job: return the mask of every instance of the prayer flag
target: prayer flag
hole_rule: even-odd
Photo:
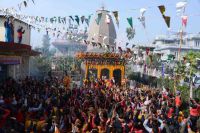
[[[73,21],[74,21],[74,18],[71,16],[68,17]]]
[[[82,16],[81,19],[82,25],[84,23],[85,17],[86,16]]]
[[[163,5],[162,5],[158,6],[158,7],[162,15],[165,15],[165,6]]]
[[[97,19],[96,18],[96,23],[99,25],[102,15],[102,13],[99,13]]]
[[[35,4],[34,0],[32,0],[33,4]]]
[[[163,15],[163,17],[165,21],[165,23],[166,23],[168,28],[170,28],[170,19],[172,19],[168,16]]]
[[[131,27],[132,28],[133,28],[133,24],[132,17],[128,18],[127,19],[127,20],[129,24]]]
[[[27,2],[25,1],[23,2],[25,7],[27,7]]]
[[[182,18],[182,25],[186,27],[187,26],[188,16],[184,16],[180,17]]]
[[[76,14],[75,19],[75,20],[79,26],[79,18]]]
[[[115,18],[117,26],[119,27],[119,15],[118,11],[113,11],[113,14]]]

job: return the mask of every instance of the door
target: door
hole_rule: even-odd
[[[101,70],[101,79],[109,79],[110,78],[109,75],[109,69],[105,68]]]
[[[119,69],[117,69],[113,71],[113,76],[115,80],[115,84],[120,86],[121,84],[121,70]]]

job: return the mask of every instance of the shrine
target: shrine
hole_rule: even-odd
[[[116,83],[119,85],[121,85],[122,81],[125,77],[125,57],[121,57],[121,55],[117,53],[99,53],[85,52],[87,53],[79,52],[81,53],[77,53],[76,58],[81,59],[84,61],[85,67],[85,79],[92,79],[90,78],[99,79],[109,79],[114,78]]]

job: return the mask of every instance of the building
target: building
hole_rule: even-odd
[[[180,51],[180,59],[182,60],[184,55],[188,52],[191,51],[196,51],[196,52],[200,51],[200,33],[196,34],[184,35],[181,47],[180,46],[180,37],[179,35],[167,36],[161,35],[156,37],[152,45],[144,46],[136,46],[134,50],[135,51],[135,55],[134,59],[135,61],[133,65],[132,66],[132,71],[136,73],[144,74],[150,76],[156,77],[158,78],[162,76],[162,69],[163,69],[161,64],[163,64],[164,70],[164,74],[166,75],[170,75],[168,74],[166,69],[171,68],[173,68],[174,64],[178,59],[179,49]],[[155,54],[157,59],[158,57],[160,63],[156,65],[158,66],[148,66],[147,63],[147,59],[152,56],[155,56]],[[174,61],[169,62],[167,61],[174,59]],[[149,49],[149,53],[147,55],[147,49]]]
[[[56,47],[57,51],[55,56],[58,57],[62,57],[67,56],[74,57],[77,52],[83,52],[87,50],[87,46],[84,42],[87,38],[87,28],[85,28],[85,30],[81,32],[78,29],[77,25],[75,25],[71,24],[70,18],[69,20],[69,26],[67,30],[67,31],[62,38],[59,38],[52,42],[52,44]]]
[[[187,52],[192,51],[200,51],[200,33],[196,34],[192,34],[186,35],[183,37],[183,39],[181,47],[180,46],[180,36],[175,35],[173,36],[160,36],[156,37],[153,43],[155,47],[154,53],[162,53],[161,61],[162,60],[166,60],[168,59],[168,55],[173,55],[175,56],[175,60],[178,60],[179,48],[180,50],[180,56],[181,54],[180,60]]]
[[[105,10],[103,6],[102,9],[96,11],[96,13],[93,20],[92,21],[89,27],[88,36],[87,40],[89,43],[100,44],[105,46],[109,46],[110,49],[116,49],[116,41],[115,41],[117,36],[116,33],[115,27],[111,16],[109,12],[110,11]],[[93,45],[89,45],[88,47],[88,51],[92,50],[94,47]],[[99,22],[100,23],[97,23],[97,19],[99,15],[101,16]],[[95,47],[96,49],[96,46]]]
[[[27,76],[30,76],[29,64],[29,60],[31,56],[35,56],[39,54],[39,52],[34,51],[30,45],[31,26],[24,22],[13,17],[9,17],[10,21],[12,24],[12,28],[10,33],[12,34],[12,40],[8,42],[8,40],[6,37],[6,30],[4,26],[4,22],[8,19],[3,16],[0,16],[0,80],[6,79],[7,77],[11,77],[15,79],[24,78]],[[24,34],[22,36],[22,40],[20,44],[18,42],[18,35],[17,30],[20,28],[18,27],[23,27],[23,30],[25,30]]]
[[[87,52],[82,52],[78,53],[76,57],[83,60],[85,62],[81,65],[83,66],[82,68],[85,74],[85,79],[93,80],[98,79],[104,79],[109,80],[113,78],[115,79],[115,83],[121,85],[125,78],[125,75],[126,55],[120,55],[119,53],[115,53],[116,51],[116,45],[115,41],[117,36],[116,37],[116,32],[114,24],[112,18],[109,13],[109,11],[108,11],[103,8],[99,10],[98,10],[95,15],[89,27],[87,42],[89,42],[89,46],[88,47]],[[99,17],[99,21],[98,23],[96,19]],[[101,17],[98,16],[100,15]],[[101,46],[98,45],[100,44]]]

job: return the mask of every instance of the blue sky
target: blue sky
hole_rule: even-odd
[[[147,43],[152,42],[156,35],[165,34],[169,33],[166,25],[157,7],[157,6],[161,5],[165,5],[166,9],[166,15],[171,16],[171,31],[179,31],[181,24],[181,19],[176,14],[176,3],[182,0],[35,0],[35,5],[32,4],[31,0],[30,1],[27,8],[22,8],[22,13],[35,16],[42,16],[46,17],[61,16],[80,15],[80,16],[84,15],[88,15],[92,13],[94,14],[96,10],[100,8],[104,4],[106,9],[112,11],[119,11],[120,23],[120,28],[116,28],[117,33],[119,41],[124,41],[124,45],[127,40],[125,31],[128,24],[126,18],[129,17],[133,17],[133,23],[136,30],[136,34],[134,39],[131,41],[134,43]],[[189,15],[188,24],[186,31],[189,33],[196,33],[200,32],[200,0],[189,0],[187,5],[185,15]],[[0,0],[0,8],[15,7],[17,8],[18,3],[22,2],[22,0]],[[43,33],[39,33],[33,30],[32,35],[32,39],[31,44],[33,47],[40,46]],[[146,18],[146,33],[142,26],[138,21],[139,13],[140,8],[146,8],[147,10],[145,14]]]

